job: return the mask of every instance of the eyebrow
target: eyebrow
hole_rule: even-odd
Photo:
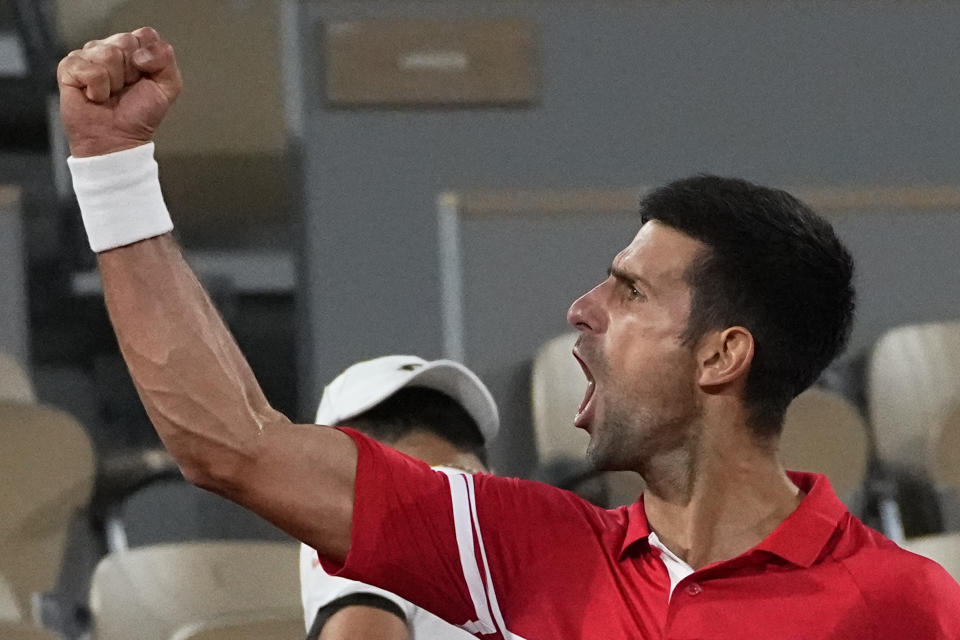
[[[649,293],[654,293],[656,290],[648,280],[637,274],[631,273],[620,268],[612,266],[607,269],[607,275],[615,278],[620,281],[628,283],[632,285],[637,283],[643,286]]]

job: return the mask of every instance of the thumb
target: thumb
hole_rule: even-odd
[[[174,97],[179,93],[182,83],[180,72],[177,65],[172,45],[164,41],[157,41],[144,44],[132,54],[131,59],[134,66],[143,74],[148,76],[160,86],[169,97]]]

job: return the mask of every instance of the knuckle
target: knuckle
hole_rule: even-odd
[[[124,55],[123,50],[116,46],[108,46],[104,48],[103,56],[105,60],[112,63],[120,62],[124,59]]]
[[[85,57],[92,62],[113,66],[122,62],[124,56],[122,51],[119,47],[109,44],[102,43],[85,51]]]
[[[98,81],[103,78],[109,78],[107,70],[102,66],[98,64],[86,64],[81,66],[79,64],[74,70],[74,75],[84,80],[89,83],[93,83]]]
[[[144,26],[132,32],[133,35],[143,44],[157,41],[161,39],[157,31],[153,28],[148,26]]]
[[[138,43],[137,38],[131,33],[125,32],[116,34],[105,40],[106,43],[124,49],[132,49],[137,47]]]
[[[75,67],[76,62],[76,58],[71,56],[73,54],[68,54],[58,63],[57,70],[58,74],[63,73],[69,72],[71,68]]]
[[[59,69],[66,73],[77,75],[85,71],[90,64],[86,59],[78,55],[70,55],[61,62]]]

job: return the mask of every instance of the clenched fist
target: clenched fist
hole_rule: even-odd
[[[73,157],[80,157],[104,154],[134,147],[151,141],[155,131],[182,88],[182,81],[172,47],[151,28],[145,27],[129,33],[116,34],[105,39],[88,42],[82,49],[70,52],[59,64],[57,74],[60,91],[61,116]]]

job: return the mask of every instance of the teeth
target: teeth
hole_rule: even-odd
[[[595,385],[594,381],[588,379],[585,393],[577,413],[582,413],[592,397],[594,390]]]
[[[589,368],[575,348],[573,355],[581,367],[587,382],[584,396],[577,411],[577,414],[574,420],[575,425],[580,426],[581,418],[591,401],[595,391],[595,382],[592,376]]]

